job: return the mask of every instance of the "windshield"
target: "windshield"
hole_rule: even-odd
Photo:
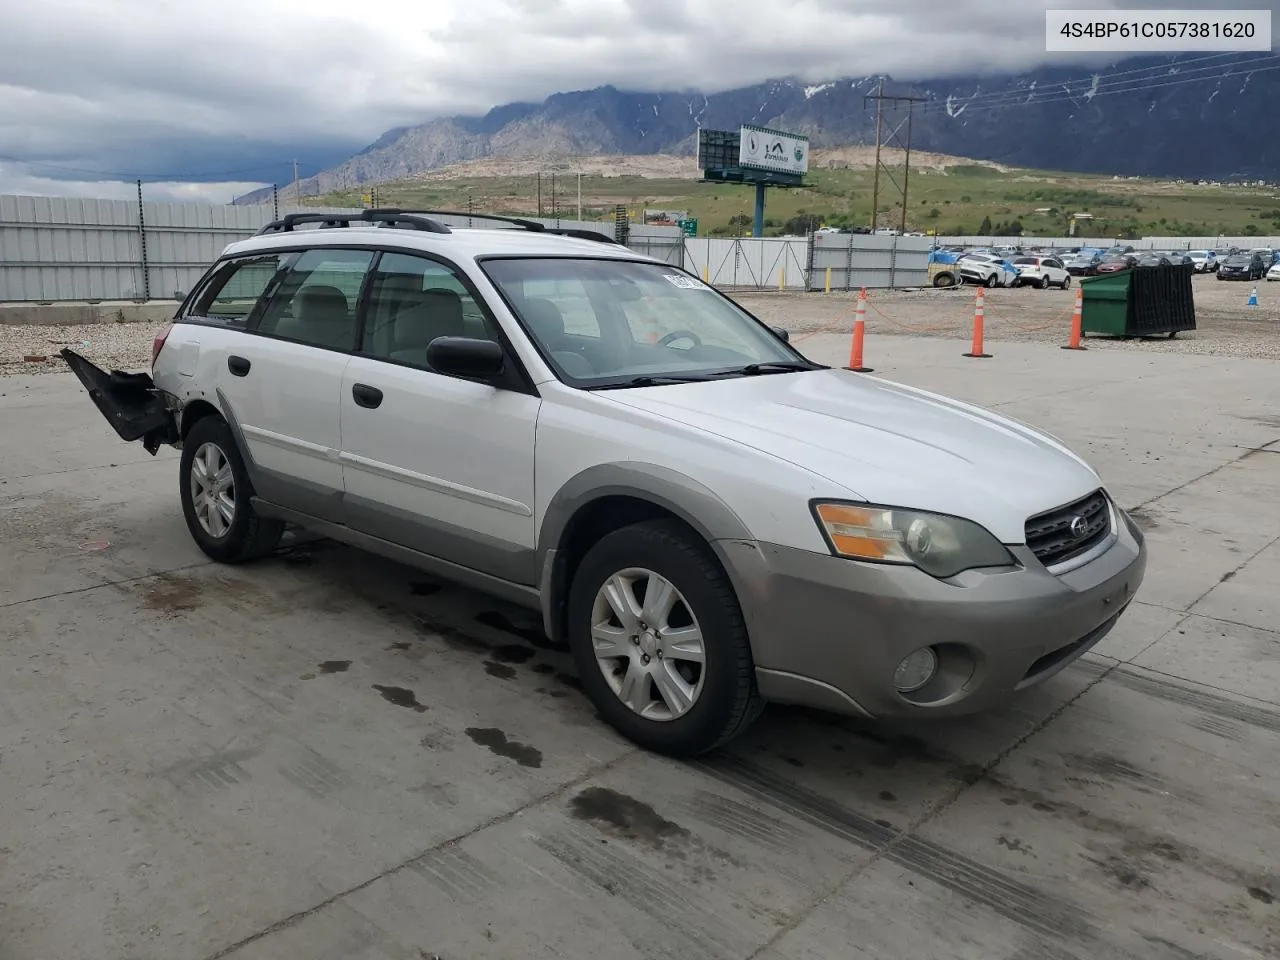
[[[1016,265],[1021,265],[1040,266],[1040,259],[1032,257],[1019,257],[1012,262]]]
[[[1234,255],[1225,259],[1225,265],[1232,266],[1244,266],[1251,263],[1252,258],[1248,256]]]
[[[787,365],[805,370],[816,367],[779,338],[775,333],[711,287],[677,269],[660,264],[609,259],[521,258],[484,260],[481,265],[557,374],[569,384],[582,387],[633,386],[743,374],[785,371]]]

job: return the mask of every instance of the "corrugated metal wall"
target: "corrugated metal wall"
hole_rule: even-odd
[[[0,196],[0,301],[79,301],[172,299],[188,290],[228,244],[251,235],[276,216],[272,205],[246,206],[164,203],[14,196]],[[683,264],[683,234],[675,227],[633,227],[633,249],[673,263]],[[589,229],[613,236],[614,224],[549,218],[531,218],[552,227]],[[492,221],[464,215],[439,218],[453,227],[496,226]],[[344,208],[307,208],[303,212],[344,213]],[[280,206],[281,215],[299,208]]]
[[[933,245],[933,238],[854,234],[815,234],[808,283],[810,290],[825,289],[828,267],[832,289],[849,290],[861,288],[898,288],[928,285],[928,257]]]

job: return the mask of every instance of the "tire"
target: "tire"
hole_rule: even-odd
[[[956,285],[955,277],[952,274],[943,272],[935,275],[932,282],[932,286],[936,288],[949,288]]]
[[[997,274],[993,273],[986,279],[984,285],[988,288],[994,288],[998,285],[999,281]]]
[[[1040,289],[1047,289],[1051,286],[1051,282],[1049,277],[1046,275],[1041,278],[1039,285]]]
[[[1061,289],[1066,290],[1070,288],[1072,282],[1072,278],[1069,274],[1063,281],[1061,285]]]
[[[260,518],[251,506],[252,486],[230,427],[218,416],[208,416],[198,421],[184,440],[180,464],[180,495],[184,517],[192,537],[202,552],[217,562],[231,564],[244,562],[267,554],[277,546],[285,529],[284,522]],[[197,505],[194,486],[203,486],[198,472],[207,472],[211,464],[220,464],[228,469],[228,477],[221,489],[229,492],[231,517],[228,524],[225,511],[200,509]]]
[[[605,721],[630,740],[647,749],[672,756],[689,757],[708,752],[741,734],[758,716],[764,706],[755,685],[753,660],[744,619],[732,585],[712,552],[698,537],[676,521],[652,520],[622,528],[604,536],[585,555],[570,586],[567,635],[583,687]],[[655,575],[677,591],[680,600],[670,612],[671,627],[694,625],[701,635],[702,666],[687,660],[682,664],[684,687],[692,687],[691,705],[678,714],[644,672],[659,669],[645,664],[681,663],[678,655],[658,658],[652,630],[645,630],[637,641],[603,593],[610,581],[641,599],[640,584]],[[605,630],[618,632],[620,657],[598,659],[592,624],[598,623]],[[651,716],[644,716],[621,698],[633,673],[641,678],[635,698]]]

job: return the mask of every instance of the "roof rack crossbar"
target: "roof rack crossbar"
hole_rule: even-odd
[[[447,216],[509,223],[533,232],[543,232],[549,230],[545,225],[537,221],[524,218],[501,215],[462,211],[442,210],[421,210],[395,209],[387,212],[425,216]]]
[[[322,229],[350,227],[354,223],[376,223],[391,227],[397,227],[443,234],[453,232],[448,226],[429,217],[397,210],[377,209],[367,209],[359,212],[335,214],[325,213],[293,213],[265,225],[258,231],[258,235],[286,232],[292,232],[299,224],[318,223]]]
[[[537,221],[519,217],[462,211],[440,210],[405,210],[387,211],[402,214],[411,214],[423,216],[446,216],[508,223],[533,232],[542,232],[613,244],[617,244],[616,239],[605,233],[577,228],[553,228]]]

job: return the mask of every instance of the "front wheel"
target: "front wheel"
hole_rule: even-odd
[[[568,602],[568,637],[584,689],[606,721],[626,737],[648,749],[675,756],[693,756],[707,752],[737,736],[757,717],[763,705],[755,686],[753,662],[744,619],[733,588],[709,547],[676,521],[649,521],[613,531],[590,548],[574,576]]]
[[[1062,282],[1061,287],[1064,291],[1070,288],[1072,282],[1072,278],[1069,274]]]
[[[994,274],[989,275],[985,282],[985,286],[988,288],[992,288],[996,287],[999,281],[997,275],[993,273]]]
[[[180,497],[187,526],[198,547],[213,560],[224,563],[239,563],[264,555],[277,546],[286,527],[282,522],[260,518],[251,504],[253,490],[230,427],[220,417],[210,416],[198,421],[184,440],[180,464]]]
[[[1051,283],[1050,277],[1046,275],[1041,278],[1038,286],[1042,289],[1047,289],[1050,287]]]

